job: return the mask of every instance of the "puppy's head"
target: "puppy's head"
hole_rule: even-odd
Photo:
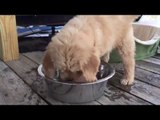
[[[84,82],[91,82],[96,80],[96,74],[97,74],[100,63],[100,59],[99,59],[98,55],[95,50],[78,46],[76,45],[70,45],[54,44],[50,44],[46,52],[43,62],[45,76],[51,78],[55,77],[57,71],[59,72],[59,76],[60,80],[65,81]]]

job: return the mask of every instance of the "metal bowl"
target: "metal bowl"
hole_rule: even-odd
[[[48,86],[49,95],[55,99],[56,99],[62,102],[70,103],[75,104],[88,102],[93,101],[101,97],[104,93],[105,87],[106,89],[106,84],[108,80],[109,79],[115,74],[115,70],[108,64],[104,64],[106,65],[101,65],[99,71],[97,75],[97,78],[101,78],[97,80],[97,81],[89,83],[78,83],[62,82],[55,79],[45,79]],[[38,69],[39,72],[41,76],[43,76],[41,71],[42,65],[40,65]]]

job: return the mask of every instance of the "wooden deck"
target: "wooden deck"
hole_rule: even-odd
[[[58,101],[51,98],[47,95],[47,91],[46,86],[44,80],[37,75],[37,68],[39,64],[41,64],[44,52],[33,52],[29,53],[21,54],[19,60],[12,61],[3,63],[5,62],[0,61],[0,104],[3,105],[45,105],[49,104],[56,105],[69,105],[69,104]],[[160,56],[154,56],[154,57],[141,61],[136,61],[135,84],[132,86],[123,86],[119,84],[119,80],[122,78],[123,70],[122,64],[112,64],[116,69],[116,75],[108,81],[104,96],[95,101],[88,103],[82,105],[160,105]]]

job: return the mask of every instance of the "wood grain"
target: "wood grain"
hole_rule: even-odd
[[[153,56],[155,58],[160,60],[160,54]]]
[[[15,60],[19,58],[18,40],[17,35],[16,23],[15,16],[13,15],[0,15],[0,59],[3,59],[1,60],[6,61]]]
[[[157,59],[153,57],[150,58],[146,59],[143,60],[143,61],[155,64],[160,66],[160,59],[157,58]]]
[[[143,100],[138,97],[132,95],[122,90],[115,87],[108,83],[106,87],[105,93],[105,100],[101,102],[103,103],[101,104],[110,105],[149,105],[151,104]],[[106,99],[109,99],[110,102],[107,103],[106,101],[109,101],[107,100]]]
[[[143,61],[139,61],[136,63],[136,67],[139,68],[149,71],[155,73],[160,74],[160,65],[154,64],[150,62]]]
[[[38,51],[34,52],[24,53],[23,55],[29,58],[35,62],[39,64],[42,64],[42,61],[44,56],[44,52]]]
[[[151,72],[152,68],[150,71],[143,69],[142,69],[138,67],[136,67],[135,70],[135,77],[136,79],[144,82],[149,84],[160,88],[160,74],[154,73],[156,72]],[[114,64],[114,66],[117,72],[120,72],[118,73],[124,74],[124,69],[122,65],[123,64]]]
[[[25,84],[11,69],[2,62],[0,60],[0,105],[44,105],[48,104],[35,93],[30,89],[30,87]]]
[[[140,81],[136,80],[135,81],[134,85],[130,86],[125,86],[121,85],[119,79],[123,78],[122,77],[122,74],[118,73],[116,73],[116,75],[112,78],[114,79],[109,80],[109,83],[131,94],[140,98],[149,102],[153,104],[160,105],[160,89],[156,87],[150,85]]]

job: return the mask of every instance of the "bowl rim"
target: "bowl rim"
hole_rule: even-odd
[[[99,83],[103,82],[107,80],[108,80],[115,75],[115,68],[114,70],[112,66],[111,68],[111,64],[110,66],[108,63],[109,69],[111,69],[111,70],[108,76],[97,80],[93,82],[81,83],[72,83],[57,81],[54,77],[53,79],[47,78],[45,76],[42,71],[42,69],[43,65],[41,64],[40,64],[37,70],[39,75],[42,77],[44,77],[46,81],[54,83],[58,83],[66,85],[87,85]]]

